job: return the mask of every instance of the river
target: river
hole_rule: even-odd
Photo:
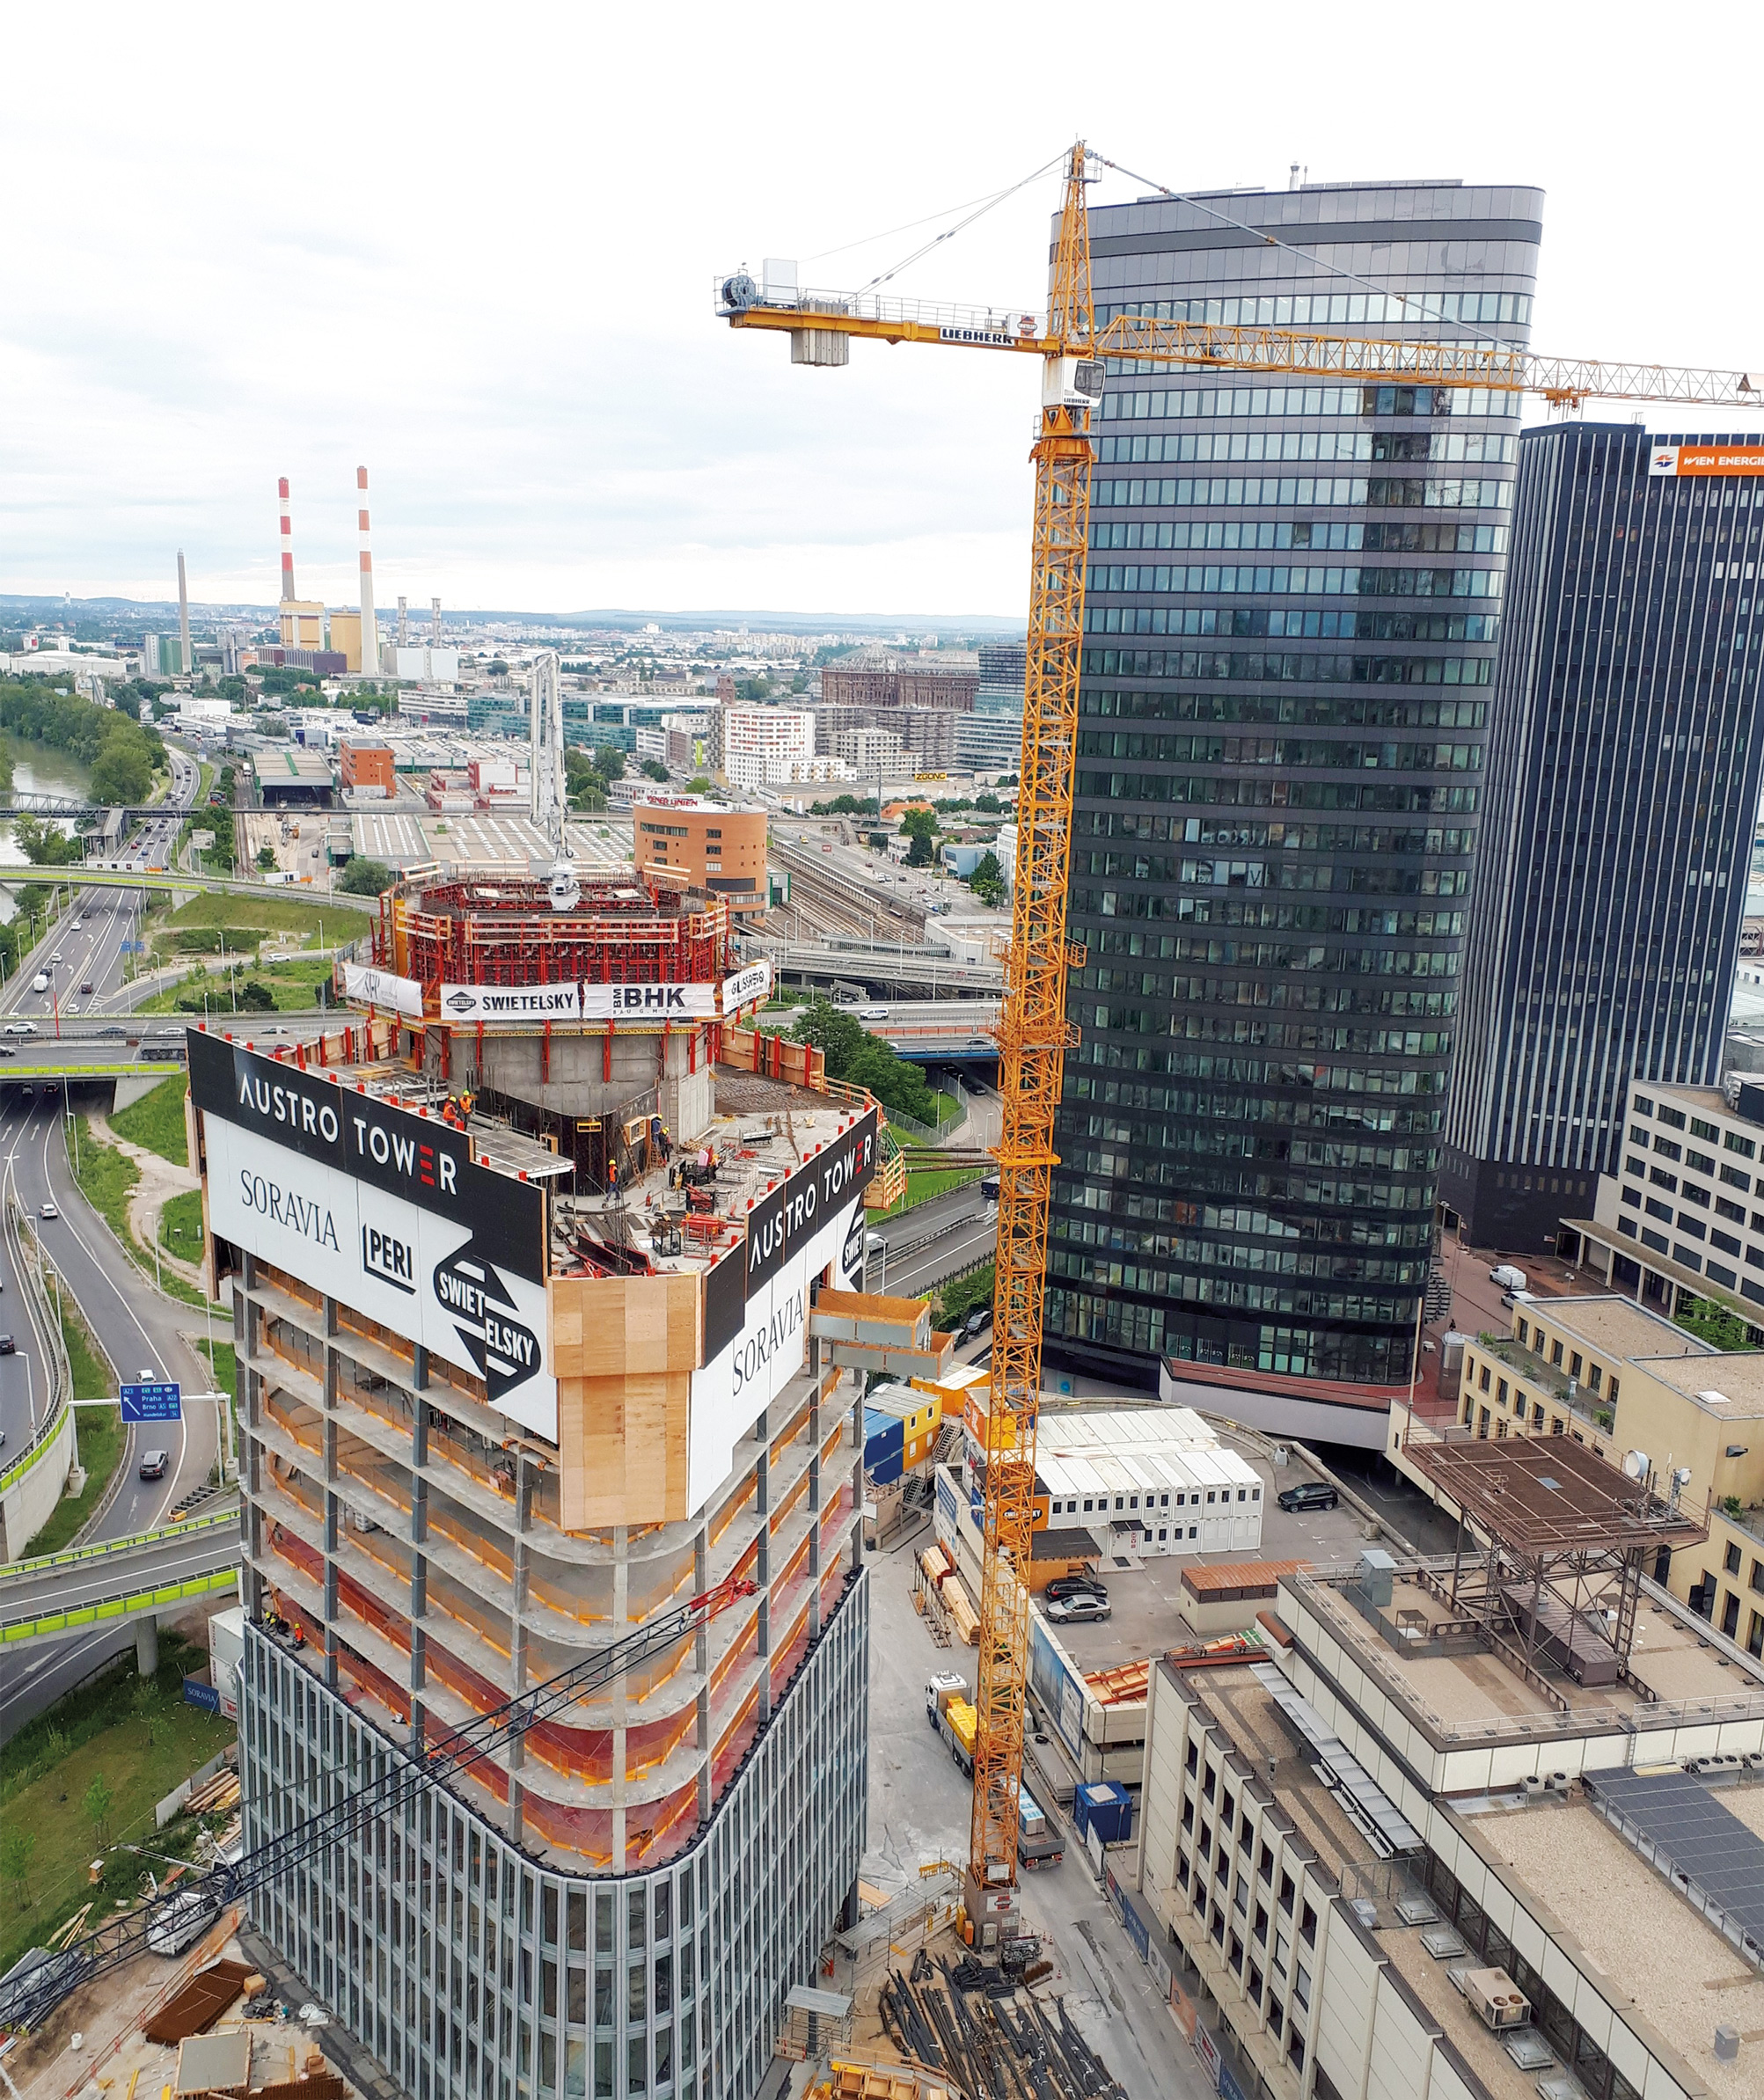
[[[84,800],[89,793],[90,770],[84,763],[60,748],[0,730],[0,746],[12,757],[12,791],[15,794],[42,794]],[[29,866],[13,835],[13,823],[0,819],[0,870]],[[0,884],[0,922],[10,921],[17,906],[13,890]],[[62,830],[72,831],[71,822],[62,824]]]

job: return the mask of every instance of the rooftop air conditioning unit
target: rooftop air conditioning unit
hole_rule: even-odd
[[[1465,1997],[1489,2029],[1497,2031],[1529,2023],[1532,2005],[1503,1968],[1466,1969],[1456,1973],[1462,1978],[1460,1986]]]
[[[1727,1408],[1732,1404],[1730,1396],[1717,1390],[1709,1389],[1698,1391],[1694,1396],[1702,1403],[1709,1407]]]

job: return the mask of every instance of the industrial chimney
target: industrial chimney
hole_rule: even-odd
[[[360,538],[360,666],[363,674],[378,675],[379,659],[370,537],[370,516],[367,501],[368,473],[365,465],[357,467],[357,481],[359,505],[358,517]]]
[[[180,654],[179,663],[181,672],[187,677],[194,672],[188,610],[185,555],[180,548],[177,555]]]
[[[282,603],[292,602],[296,596],[293,565],[289,479],[284,476],[279,479],[282,582],[281,596]]]

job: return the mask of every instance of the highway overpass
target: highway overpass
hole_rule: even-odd
[[[144,1534],[72,1549],[0,1568],[0,1652],[175,1613],[236,1585],[238,1549],[238,1512],[231,1507]]]

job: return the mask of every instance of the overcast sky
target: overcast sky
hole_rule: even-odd
[[[792,370],[783,338],[732,334],[710,309],[714,273],[769,255],[816,258],[806,282],[854,285],[908,252],[920,231],[827,253],[1015,182],[1081,133],[1108,155],[1173,187],[1284,184],[1295,159],[1316,179],[1428,176],[1537,183],[1548,192],[1533,343],[1553,352],[1764,367],[1764,274],[1758,269],[1756,130],[1718,53],[1751,65],[1756,10],[1705,6],[1694,21],[1699,62],[1681,68],[1561,2],[1389,17],[1307,5],[1199,11],[1169,4],[748,6],[77,6],[51,8],[8,8],[0,280],[0,590],[167,596],[182,544],[195,598],[274,598],[277,475],[291,475],[299,589],[344,603],[355,595],[354,468],[370,465],[380,602],[565,610],[606,605],[1020,615],[1025,604],[1035,371],[1030,362],[857,344],[845,371]],[[902,286],[931,296],[1040,304],[1051,174],[941,250]]]

